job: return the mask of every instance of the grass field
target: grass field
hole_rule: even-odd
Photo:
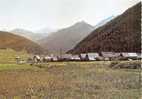
[[[111,62],[51,62],[47,64],[36,65],[32,66],[27,64],[20,65],[12,64],[0,64],[0,99],[4,98],[8,99],[12,97],[14,97],[14,99],[140,99],[140,70],[138,69],[115,69],[109,68],[109,66]],[[7,96],[7,98],[5,97],[3,96]]]
[[[22,50],[24,51],[18,51],[20,52],[16,51],[15,51],[11,49],[3,49],[5,50],[0,49],[0,63],[4,63],[2,64],[7,63],[5,64],[10,63],[11,64],[12,63],[16,63],[15,57],[16,58],[18,56],[24,60],[26,60],[30,55],[25,52],[27,51]]]

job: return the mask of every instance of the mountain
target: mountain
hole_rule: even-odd
[[[110,21],[115,18],[115,16],[111,16],[107,18],[102,20],[103,21],[101,21],[96,25],[95,25],[94,29],[96,29],[104,25]]]
[[[68,53],[75,53],[92,52],[108,51],[121,52],[141,52],[141,3],[139,3],[125,11],[124,13],[117,17],[112,20],[106,24],[100,27],[95,30],[83,40],[75,46],[72,50],[68,51]]]
[[[93,27],[85,22],[84,21],[80,21],[82,22],[79,22],[75,24],[74,25],[64,29],[62,29],[56,32],[51,33],[50,35],[45,38],[41,40],[40,39],[40,43],[44,48],[48,48],[47,49],[50,53],[59,54],[62,50],[62,53],[64,53],[70,49],[71,49],[79,42],[86,37],[89,33],[93,31],[94,27]],[[46,47],[47,46],[49,47]]]
[[[0,49],[3,48],[1,49],[5,48],[9,48],[13,49],[17,51],[25,50],[29,53],[39,53],[43,52],[43,51],[42,47],[37,44],[34,42],[28,39],[21,36],[16,35],[9,32],[0,31]]]
[[[44,34],[46,34],[48,36],[50,33],[55,32],[56,32],[56,29],[47,28],[43,28],[39,30],[35,33]]]
[[[48,35],[47,33],[35,33],[27,30],[21,29],[15,29],[9,32],[11,32],[11,33],[21,36],[25,37],[36,42],[41,39]]]

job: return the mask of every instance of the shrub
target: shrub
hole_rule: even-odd
[[[141,61],[124,61],[126,62],[122,61],[124,62],[112,62],[109,67],[114,68],[121,68],[134,69],[140,69],[141,67]]]

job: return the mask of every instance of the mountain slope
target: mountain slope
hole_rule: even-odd
[[[77,45],[74,49],[70,50],[69,53],[75,53],[92,52],[108,51],[123,52],[141,52],[141,3],[138,3],[138,4],[132,7],[127,10],[121,15],[115,18],[106,24],[104,26],[100,27],[94,31],[87,37],[78,44]]]
[[[8,32],[0,31],[0,48],[10,48],[16,50],[16,51],[20,51],[24,49],[25,50],[29,53],[41,53],[43,50],[40,46],[32,41],[20,36],[18,36]]]
[[[45,49],[47,45],[48,46],[47,50],[51,53],[55,53],[59,54],[61,50],[62,52],[63,53],[69,50],[70,49],[71,49],[79,42],[91,32],[93,31],[93,27],[90,25],[82,21],[83,22],[79,22],[70,27],[60,30],[51,34],[47,37],[41,40],[40,43]]]
[[[25,37],[31,40],[36,42],[41,39],[48,35],[47,33],[35,33],[27,30],[21,29],[15,29],[9,32],[11,32],[11,33],[21,36]]]
[[[48,28],[43,28],[35,32],[41,34],[46,34],[48,37],[49,34],[57,31],[56,29]]]
[[[97,24],[95,25],[94,29],[96,29],[104,25],[110,21],[115,18],[115,16],[111,16],[107,18],[102,20]]]

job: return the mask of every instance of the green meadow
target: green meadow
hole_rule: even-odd
[[[129,69],[109,68],[112,63],[111,61],[105,61],[83,62],[49,62],[46,64],[37,64],[33,65],[27,64],[19,64],[21,65],[16,64],[14,59],[16,55],[20,55],[25,59],[29,56],[28,54],[21,52],[13,52],[12,54],[12,49],[10,53],[8,50],[6,54],[3,54],[5,53],[1,51],[0,56],[1,54],[0,61],[0,99],[10,99],[8,98],[17,99],[139,99],[141,98],[140,93],[141,91],[140,86],[141,88],[140,79],[140,73],[141,73],[140,69]],[[122,63],[127,63],[130,61],[125,61]],[[140,63],[140,61],[135,61],[135,63]]]

